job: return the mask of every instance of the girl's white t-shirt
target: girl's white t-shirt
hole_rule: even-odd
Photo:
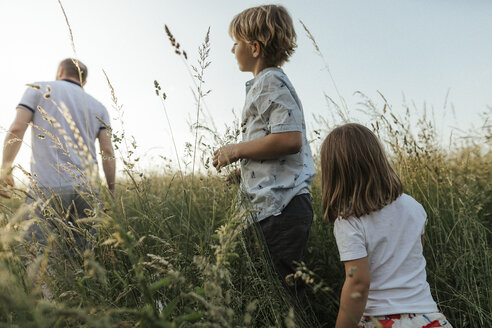
[[[418,202],[408,195],[402,194],[399,198],[382,209],[359,218],[353,217],[346,219],[339,218],[335,221],[334,232],[340,256],[341,261],[348,261],[362,258],[367,256],[370,270],[370,286],[368,298],[364,315],[370,316],[409,313],[425,313],[438,312],[437,307],[431,295],[429,285],[426,280],[425,261],[421,239],[426,221],[426,213],[424,209]]]

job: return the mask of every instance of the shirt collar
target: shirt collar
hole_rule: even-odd
[[[259,72],[254,78],[246,82],[246,87],[249,89],[254,83],[254,82],[267,72],[270,71],[276,71],[283,72],[283,70],[281,68],[277,67],[268,67]]]
[[[79,83],[69,79],[61,79],[64,81],[77,85],[80,87],[81,87],[83,86]]]

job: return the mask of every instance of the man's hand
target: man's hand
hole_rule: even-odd
[[[1,168],[0,181],[0,196],[7,198],[11,198],[11,197],[7,191],[6,191],[2,189],[6,189],[14,187],[14,180],[12,174],[12,169],[11,167]]]
[[[222,168],[230,164],[235,162],[240,159],[238,152],[239,144],[229,144],[222,147],[215,151],[212,164],[218,172]]]

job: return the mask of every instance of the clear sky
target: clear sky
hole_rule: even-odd
[[[284,66],[303,103],[308,128],[319,127],[313,117],[320,115],[329,119],[331,115],[323,93],[337,100],[337,95],[321,60],[299,23],[303,21],[315,37],[328,63],[339,90],[355,114],[359,98],[353,95],[355,91],[362,91],[381,104],[376,91],[383,93],[397,111],[401,110],[403,94],[419,108],[435,108],[438,118],[446,116],[444,123],[447,127],[479,124],[479,114],[492,104],[492,1],[425,0],[338,0],[296,1],[277,1],[286,6],[295,21],[299,47],[289,63]],[[203,41],[207,28],[211,28],[211,64],[205,73],[206,88],[212,90],[206,101],[207,108],[219,130],[234,119],[233,110],[240,115],[245,95],[244,84],[253,75],[240,72],[231,51],[232,42],[227,33],[229,23],[233,16],[245,8],[265,3],[251,0],[240,1],[92,0],[63,0],[73,32],[77,57],[90,67],[86,91],[104,103],[113,117],[118,116],[111,104],[111,95],[102,71],[106,71],[114,87],[119,103],[123,104],[125,131],[136,139],[145,164],[150,166],[158,155],[174,157],[168,126],[161,103],[154,93],[153,81],[157,79],[168,96],[166,105],[180,154],[184,154],[184,143],[194,141],[189,126],[197,110],[192,93],[193,82],[182,60],[174,54],[163,28],[166,23],[187,53],[191,64],[196,64],[198,47]],[[8,128],[14,116],[16,107],[27,83],[53,79],[60,59],[74,56],[65,19],[56,0],[1,0],[0,5],[0,78],[0,128]],[[30,155],[29,146],[24,146],[17,160],[27,167]],[[449,89],[449,105],[447,112],[442,110]]]

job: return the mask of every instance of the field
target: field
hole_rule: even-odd
[[[124,177],[119,180],[115,199],[103,192],[103,208],[96,208],[88,220],[96,222],[98,234],[93,251],[82,252],[76,248],[72,233],[78,227],[64,227],[62,233],[54,236],[45,251],[40,254],[35,245],[23,243],[22,236],[30,222],[22,219],[33,209],[24,205],[24,191],[17,190],[12,200],[0,200],[0,327],[332,327],[338,311],[338,299],[344,276],[332,232],[332,225],[321,221],[321,199],[319,173],[312,188],[315,216],[305,262],[300,264],[298,279],[304,279],[309,286],[307,300],[301,309],[293,310],[262,251],[261,240],[245,239],[243,218],[248,215],[248,209],[238,207],[237,187],[227,183],[211,169],[207,169],[213,144],[196,143],[185,150],[188,166],[183,162],[177,168],[164,160],[155,171],[141,171],[134,153],[136,145],[121,131],[112,131],[114,144],[121,150]],[[490,249],[492,212],[492,166],[490,113],[484,113],[481,126],[454,137],[444,146],[432,119],[425,111],[407,109],[405,115],[399,117],[387,102],[377,105],[360,94],[367,120],[362,123],[372,128],[382,140],[403,183],[405,191],[419,201],[427,211],[428,217],[425,239],[425,253],[428,279],[433,296],[441,310],[455,327],[492,327],[492,253]],[[200,49],[200,60],[195,70],[197,103],[197,123],[205,95],[201,77],[208,65],[208,37]],[[350,119],[349,110],[330,101],[337,120],[319,120],[314,139],[324,137],[333,125]],[[237,139],[237,127],[232,126],[224,135],[215,135],[218,144]],[[63,221],[64,217],[52,211],[50,221]],[[165,97],[156,81],[156,94],[162,98],[165,111]],[[313,140],[313,153],[318,154],[318,141]],[[95,194],[84,194],[88,199],[96,200]],[[193,164],[199,161],[200,169]]]
[[[23,213],[27,211],[20,196],[1,203],[0,304],[0,325],[7,327],[54,327],[73,326],[96,327],[182,327],[191,326],[230,327],[293,326],[306,327],[330,326],[336,317],[339,291],[343,282],[343,268],[339,261],[331,225],[321,221],[320,182],[317,178],[312,189],[314,199],[315,217],[302,276],[310,286],[306,308],[302,311],[293,312],[260,251],[247,252],[248,246],[241,233],[242,219],[247,213],[235,206],[237,190],[215,174],[182,174],[163,164],[162,171],[141,173],[127,160],[125,170],[127,178],[120,182],[115,200],[105,195],[104,205],[107,210],[94,213],[93,219],[98,223],[99,237],[92,252],[81,253],[74,249],[71,237],[51,239],[50,252],[35,258],[32,245],[24,245],[19,237],[24,227]],[[446,150],[440,146],[430,121],[421,118],[414,134],[388,110],[384,113],[372,108],[376,131],[389,147],[395,168],[402,178],[406,191],[424,205],[429,219],[425,237],[425,250],[428,278],[435,300],[455,327],[491,327],[492,309],[490,232],[492,208],[490,162],[490,124],[457,140]],[[32,258],[25,270],[25,256]],[[47,290],[53,295],[46,297]]]

